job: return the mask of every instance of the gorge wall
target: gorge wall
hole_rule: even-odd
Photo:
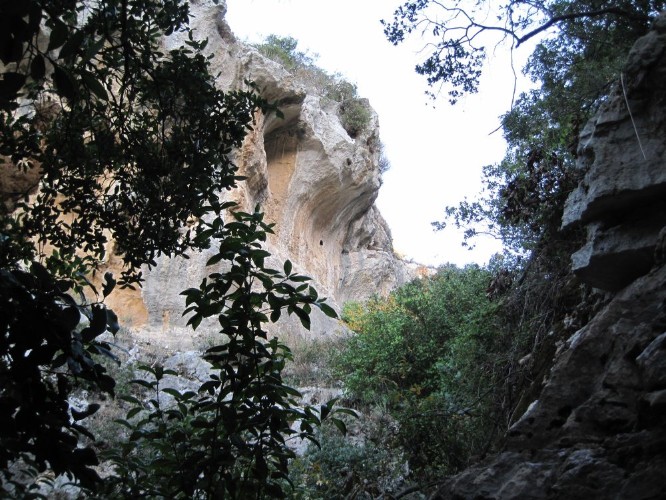
[[[339,311],[344,301],[364,298],[374,293],[385,293],[409,279],[413,272],[393,254],[390,230],[374,204],[381,183],[379,168],[379,127],[376,114],[372,110],[369,126],[352,139],[340,123],[339,104],[316,94],[311,88],[282,67],[235,38],[224,18],[226,5],[201,0],[191,4],[191,25],[199,38],[209,38],[208,51],[213,55],[211,72],[218,75],[218,83],[223,90],[245,88],[247,80],[253,81],[267,100],[278,103],[284,117],[259,115],[241,150],[236,153],[235,160],[240,169],[239,174],[247,177],[238,188],[224,195],[240,204],[243,210],[250,211],[259,203],[267,222],[276,224],[267,244],[274,267],[280,268],[286,259],[292,260],[296,270],[311,277],[320,295],[328,297],[332,306]],[[214,270],[204,266],[212,253],[193,254],[189,260],[161,258],[155,268],[144,271],[145,282],[141,291],[121,291],[110,298],[110,306],[120,314],[122,320],[143,336],[158,337],[168,333],[172,342],[177,342],[172,334],[185,330],[186,318],[180,317],[185,302],[179,291],[198,285],[206,274]],[[316,309],[312,316],[312,333],[330,333],[341,327]],[[296,317],[280,320],[278,328],[296,330],[302,329]],[[164,41],[167,48],[179,46],[183,41],[174,35]]]
[[[606,293],[607,302],[588,323],[578,330],[557,352],[551,368],[541,384],[540,395],[509,431],[503,451],[447,480],[435,498],[476,499],[649,499],[666,498],[666,484],[662,475],[666,469],[666,299],[666,55],[666,13],[661,14],[650,33],[636,42],[613,93],[581,134],[578,165],[585,172],[584,179],[568,199],[563,219],[563,227],[580,226],[587,230],[587,243],[572,256],[572,268],[582,281]]]

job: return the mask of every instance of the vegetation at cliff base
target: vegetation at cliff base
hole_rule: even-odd
[[[380,486],[378,481],[355,483],[368,498],[381,494],[401,496],[418,491],[428,493],[428,486],[501,448],[509,428],[537,396],[559,346],[586,321],[604,299],[594,290],[580,283],[570,271],[570,254],[580,247],[583,235],[575,229],[561,230],[561,218],[566,199],[584,174],[577,166],[580,131],[615,85],[620,85],[624,61],[635,40],[647,32],[654,17],[666,7],[664,1],[511,1],[499,6],[490,2],[438,2],[422,0],[404,2],[383,25],[388,40],[398,45],[410,36],[422,39],[424,48],[415,68],[431,86],[430,96],[436,99],[445,92],[453,104],[464,94],[477,91],[486,55],[493,50],[512,50],[529,39],[537,43],[524,71],[537,85],[535,89],[516,96],[512,107],[502,118],[502,130],[508,146],[505,158],[484,168],[484,192],[477,198],[446,209],[444,220],[432,223],[436,230],[450,224],[466,231],[466,245],[474,245],[474,237],[483,232],[501,239],[508,253],[484,269],[443,267],[433,276],[409,284],[387,296],[345,305],[343,320],[354,331],[334,363],[350,400],[368,419],[380,419],[395,432],[372,433],[364,444],[348,442],[345,449],[334,443],[328,454],[315,450],[309,460],[328,473],[319,476],[321,499],[345,489],[347,481],[366,476],[360,463],[344,469],[330,457],[334,449],[342,456],[372,455],[376,446],[410,464],[402,485]]]
[[[500,333],[496,312],[497,304],[488,300],[484,294],[492,273],[477,266],[469,266],[462,269],[447,265],[439,269],[434,276],[415,281],[397,290],[384,299],[376,297],[364,303],[350,303],[345,306],[342,318],[356,334],[348,342],[337,361],[337,366],[350,397],[365,407],[382,406],[396,420],[398,445],[405,451],[411,468],[418,472],[421,479],[432,478],[457,470],[475,456],[489,448],[500,419],[494,413],[493,403],[496,399],[514,339]]]
[[[518,96],[501,121],[508,148],[504,159],[485,168],[485,193],[448,209],[436,228],[452,223],[466,230],[469,244],[481,230],[500,238],[508,251],[485,266],[446,266],[387,295],[345,305],[342,321],[349,330],[325,369],[328,382],[342,384],[344,402],[360,412],[338,407],[339,397],[307,405],[285,376],[294,376],[292,349],[267,333],[267,324],[291,314],[307,330],[314,308],[335,319],[336,313],[290,261],[271,267],[265,245],[273,229],[259,207],[245,211],[223,196],[241,181],[233,154],[253,127],[256,114],[280,113],[277,105],[262,98],[251,81],[230,92],[217,88],[209,46],[189,28],[189,4],[183,0],[26,0],[0,2],[0,358],[0,490],[3,497],[40,498],[44,476],[72,483],[81,496],[104,498],[373,498],[421,492],[502,446],[508,430],[536,397],[558,346],[589,317],[600,297],[570,274],[569,257],[582,235],[559,227],[565,200],[584,173],[577,169],[579,131],[621,75],[625,54],[666,3],[660,0],[511,0],[507,3],[416,0],[404,2],[384,25],[386,37],[396,44],[417,33],[428,48],[415,68],[431,85],[433,98],[445,89],[451,101],[477,89],[486,53],[503,43],[510,48],[539,38],[525,71],[539,86]],[[208,252],[207,271],[200,284],[182,291],[183,311],[192,329],[215,323],[216,334],[201,357],[210,365],[209,379],[192,389],[175,389],[166,382],[177,374],[156,363],[141,365],[118,392],[120,358],[114,340],[122,325],[105,301],[121,287],[141,287],[144,269],[154,268],[162,257],[184,258],[194,251]],[[316,68],[313,56],[298,51],[295,39],[270,36],[256,49],[314,87],[331,108],[335,107],[350,138],[363,138],[374,115],[354,84]],[[89,423],[106,397],[122,400],[126,412],[117,420],[118,436],[102,450]],[[367,141],[378,153],[381,171],[390,168],[376,136]],[[103,268],[112,255],[123,263],[118,277]],[[295,439],[313,443],[300,457],[289,444]],[[79,405],[74,395],[82,388],[91,396]],[[340,437],[350,428],[356,441]]]

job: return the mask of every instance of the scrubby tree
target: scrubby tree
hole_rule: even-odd
[[[238,452],[247,453],[240,440],[254,452],[243,477],[256,479],[255,490],[283,475],[289,453],[280,436],[299,415],[304,418],[303,436],[311,436],[311,415],[291,411],[296,394],[282,383],[280,372],[289,350],[269,344],[260,325],[267,320],[263,305],[274,322],[283,309],[307,325],[311,305],[335,315],[305,280],[286,267],[282,273],[265,268],[262,242],[270,228],[261,221],[261,213],[241,214],[233,204],[224,203],[221,194],[241,181],[230,155],[251,128],[254,113],[276,111],[248,85],[246,90],[223,92],[216,87],[204,41],[197,41],[188,26],[189,5],[183,0],[30,0],[0,2],[0,155],[3,177],[0,212],[0,473],[3,489],[20,496],[23,487],[13,472],[49,470],[75,478],[84,488],[97,489],[100,479],[92,467],[99,461],[94,450],[80,438],[93,436],[81,423],[99,407],[95,403],[78,412],[67,400],[82,380],[113,396],[115,383],[98,358],[101,354],[118,361],[109,342],[98,340],[104,332],[115,333],[119,327],[115,314],[104,306],[104,298],[118,286],[140,286],[142,266],[154,266],[159,255],[187,257],[187,252],[219,245],[214,262],[227,261],[232,272],[212,275],[197,294],[186,292],[194,328],[202,318],[217,315],[229,341],[212,349],[207,356],[219,373],[216,383],[206,385],[192,405],[218,404],[230,394],[242,399],[250,389],[259,402],[225,410],[225,420],[233,411],[243,432],[235,432],[218,419],[211,428],[222,440],[232,438]],[[92,283],[97,267],[113,251],[125,264],[120,278],[108,274]],[[213,495],[240,488],[242,482],[221,473],[206,478],[224,477]],[[177,35],[185,44],[169,51],[161,44],[164,36]],[[219,462],[208,458],[208,468],[221,467]],[[233,461],[237,455],[231,450],[222,459]],[[256,291],[257,282],[264,287],[263,295]]]
[[[488,300],[485,294],[492,272],[475,265],[460,268],[450,265],[441,267],[435,275],[412,282],[398,289],[385,298],[375,297],[364,303],[347,303],[341,317],[356,334],[350,338],[336,359],[337,368],[350,397],[365,409],[378,405],[385,408],[398,425],[398,444],[405,452],[416,479],[423,481],[454,472],[491,446],[503,410],[493,406],[503,391],[504,367],[510,355],[510,341],[501,333],[496,313],[497,304]]]
[[[553,238],[558,229],[564,201],[579,179],[580,172],[574,169],[579,131],[614,83],[620,81],[623,62],[633,42],[648,30],[652,20],[666,5],[662,0],[587,0],[583,1],[555,0],[528,1],[512,0],[502,4],[486,1],[473,2],[417,0],[406,2],[395,11],[393,20],[384,22],[385,34],[391,42],[398,44],[412,34],[422,36],[426,46],[416,71],[426,77],[434,98],[445,88],[452,103],[465,93],[477,91],[486,55],[493,50],[514,50],[529,40],[537,43],[523,71],[537,84],[536,89],[520,94],[512,107],[502,118],[502,128],[508,144],[507,154],[501,163],[485,167],[485,192],[482,198],[447,208],[447,219],[460,227],[466,227],[468,239],[476,235],[480,228],[500,238],[510,247],[517,250],[532,249],[544,238]],[[445,225],[446,221],[433,224],[439,229]]]
[[[263,43],[255,45],[261,54],[279,63],[285,68],[294,74],[321,95],[338,103],[340,120],[343,127],[351,137],[355,138],[367,130],[372,118],[372,114],[367,99],[359,98],[357,86],[343,78],[341,74],[330,74],[316,65],[317,56],[297,50],[298,41],[292,37],[283,37],[276,35],[268,35]]]
[[[453,346],[458,349],[436,366],[442,369],[441,384],[454,382],[459,372],[461,384],[443,398],[469,393],[469,381],[477,368],[492,366],[497,386],[486,377],[491,394],[477,391],[496,426],[495,444],[501,443],[503,433],[541,392],[541,382],[551,367],[556,346],[573,333],[567,314],[586,322],[596,307],[594,291],[577,281],[570,271],[570,254],[579,247],[583,236],[578,229],[561,230],[561,217],[567,197],[583,174],[576,166],[579,133],[615,85],[621,86],[623,65],[635,40],[647,32],[653,20],[666,6],[662,0],[569,0],[449,1],[414,0],[405,2],[384,25],[386,37],[396,45],[410,36],[421,37],[425,45],[415,70],[427,79],[433,99],[445,91],[453,104],[464,94],[477,92],[486,56],[494,50],[514,50],[529,40],[534,48],[523,71],[535,82],[534,89],[515,96],[512,106],[501,118],[501,127],[508,146],[504,159],[484,169],[484,190],[478,197],[447,208],[445,221],[432,223],[437,229],[451,223],[466,230],[466,244],[473,244],[474,236],[484,231],[502,240],[505,246],[524,258],[499,261],[485,294],[497,306],[491,315],[492,334],[485,336],[486,324],[471,325],[472,333]],[[425,433],[425,437],[447,435],[459,439],[478,435],[476,429],[450,428],[467,417],[453,418],[440,410],[446,406],[438,402],[432,412],[440,411],[440,419],[431,423],[444,431]],[[382,319],[383,326],[373,327],[388,334],[405,326]],[[500,340],[496,345],[491,342],[476,351],[474,345],[485,338]],[[408,374],[411,365],[394,364]],[[369,345],[370,338],[360,337],[355,341]],[[463,306],[464,302],[451,304],[455,308]],[[474,361],[465,367],[465,359]]]

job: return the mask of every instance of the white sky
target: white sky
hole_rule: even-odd
[[[260,42],[269,34],[293,37],[299,41],[298,50],[318,54],[317,65],[331,73],[339,72],[348,80],[357,84],[360,96],[368,98],[379,117],[380,133],[391,168],[384,176],[384,183],[380,190],[377,205],[390,226],[396,252],[423,264],[434,265],[450,262],[460,265],[471,262],[485,263],[501,247],[493,239],[477,240],[476,250],[462,248],[462,232],[453,228],[434,232],[431,221],[442,220],[445,206],[455,205],[465,197],[475,198],[481,188],[481,167],[502,160],[505,147],[501,132],[490,133],[499,126],[499,116],[508,110],[512,100],[514,81],[508,50],[499,50],[489,59],[479,93],[462,99],[453,107],[449,105],[445,92],[435,104],[425,96],[426,80],[414,71],[418,51],[422,46],[417,35],[406,45],[394,46],[386,41],[379,19],[390,20],[400,0],[228,0],[227,21],[238,38],[251,42]],[[529,53],[523,50],[513,57],[526,57]]]

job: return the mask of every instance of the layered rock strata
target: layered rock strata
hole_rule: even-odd
[[[537,399],[509,430],[505,451],[447,480],[435,498],[476,499],[666,499],[666,486],[663,475],[666,470],[666,270],[664,255],[664,227],[666,223],[666,14],[661,15],[648,35],[638,40],[629,56],[617,89],[582,133],[579,167],[586,170],[585,178],[569,198],[563,218],[563,226],[583,225],[589,234],[586,245],[572,256],[573,269],[582,280],[611,294],[611,300],[558,351]]]
[[[587,282],[604,290],[617,291],[651,269],[658,235],[666,223],[666,93],[662,91],[666,86],[666,19],[662,16],[649,34],[637,41],[633,48],[613,94],[583,131],[580,138],[579,167],[586,171],[584,179],[568,199],[563,218],[563,227],[581,224],[586,227],[588,233],[587,244],[572,256],[573,270]]]

